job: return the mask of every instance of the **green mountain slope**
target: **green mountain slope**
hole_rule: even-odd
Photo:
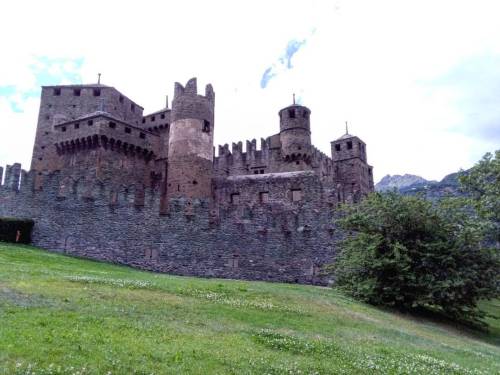
[[[270,283],[180,277],[142,272],[128,268],[62,256],[30,247],[0,244],[0,374],[295,374],[489,374],[500,373],[499,327],[494,325],[490,334],[463,331],[459,328],[380,310],[351,300],[328,288]],[[491,302],[487,307],[492,311],[500,307]]]

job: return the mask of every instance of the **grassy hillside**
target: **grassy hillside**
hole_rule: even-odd
[[[490,334],[464,332],[457,328],[383,311],[355,302],[328,288],[306,286],[180,277],[142,272],[128,268],[56,255],[29,247],[0,244],[0,374],[175,374],[182,373],[205,374],[440,374],[500,374],[500,328],[495,325]],[[490,304],[486,308],[498,311],[500,305]]]

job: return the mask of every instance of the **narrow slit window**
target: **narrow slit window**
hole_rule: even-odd
[[[352,141],[348,141],[347,144],[347,149],[352,149],[353,147]]]

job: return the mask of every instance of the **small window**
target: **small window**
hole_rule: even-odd
[[[121,94],[119,97],[119,102],[122,103],[124,102],[124,98]]]
[[[61,130],[62,132],[66,132],[67,128],[66,130],[66,127],[62,127]]]
[[[53,95],[56,96],[60,96],[61,94],[61,89],[59,88],[54,88],[53,91]]]
[[[49,120],[50,118],[49,114],[48,116],[47,114],[45,117],[46,120]]]
[[[143,139],[147,138],[146,137],[146,134],[141,132],[140,134],[140,138]]]
[[[94,88],[93,91],[93,96],[96,97],[101,96],[101,90],[98,88]]]
[[[192,184],[195,185],[197,185],[199,183],[195,180],[193,180]]]
[[[116,128],[116,123],[114,122],[109,122],[109,128],[114,129]]]
[[[142,120],[143,125],[146,121],[146,119],[144,117]]]
[[[151,116],[150,121],[153,121],[151,122],[155,121],[155,116]]]
[[[370,169],[372,168],[368,169],[368,172],[371,177],[372,173],[372,169]]]
[[[259,199],[260,203],[267,203],[269,198],[269,192],[260,192],[259,195]]]
[[[300,161],[297,160],[296,163],[296,165],[300,165]]]
[[[353,145],[352,146],[352,141],[348,141],[347,144],[347,149],[352,149]]]
[[[341,150],[341,145],[340,144],[336,144],[335,147],[335,151],[337,151],[337,152]]]
[[[130,108],[132,112],[135,112],[135,104],[133,103],[132,102]]]
[[[88,120],[87,124],[88,126],[92,126],[93,124],[93,120]]]
[[[292,196],[292,201],[297,202],[295,201],[300,201],[302,198],[302,193],[301,189],[293,189],[291,190]]]
[[[39,157],[38,160],[41,161],[44,159],[41,157]]]
[[[44,148],[45,150],[45,146],[41,146],[42,151]]]
[[[204,120],[203,125],[202,131],[208,133],[210,133],[210,122],[206,120]]]
[[[165,119],[165,114],[161,114],[160,118],[163,119]]]
[[[75,123],[74,126],[75,129],[79,129],[80,125],[79,127],[79,123]]]
[[[264,170],[262,168],[260,171],[260,174],[264,174]]]
[[[52,108],[52,104],[48,104],[48,106],[47,104],[48,108]]]
[[[79,89],[74,89],[73,91],[73,95],[76,96],[81,96],[81,89],[77,88]]]
[[[304,111],[303,113],[303,117],[307,119],[309,115],[309,112],[308,111]]]
[[[238,193],[233,193],[232,195],[231,193],[230,199],[230,203],[233,204],[238,204],[240,200],[240,194]]]
[[[295,111],[294,109],[290,109],[288,110],[289,118],[295,118]]]
[[[260,172],[258,170],[254,170],[254,174],[258,174]]]
[[[131,132],[131,128],[127,127],[125,127],[125,133],[126,133],[130,134]]]

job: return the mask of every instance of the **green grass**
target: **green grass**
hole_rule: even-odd
[[[124,267],[67,257],[24,246],[0,244],[0,374],[322,374],[500,374],[500,328],[497,320],[489,320],[492,327],[490,333],[480,333],[453,326],[384,311],[356,302],[329,288],[256,282],[180,277],[143,272]],[[499,314],[499,302],[484,304],[490,312]]]

